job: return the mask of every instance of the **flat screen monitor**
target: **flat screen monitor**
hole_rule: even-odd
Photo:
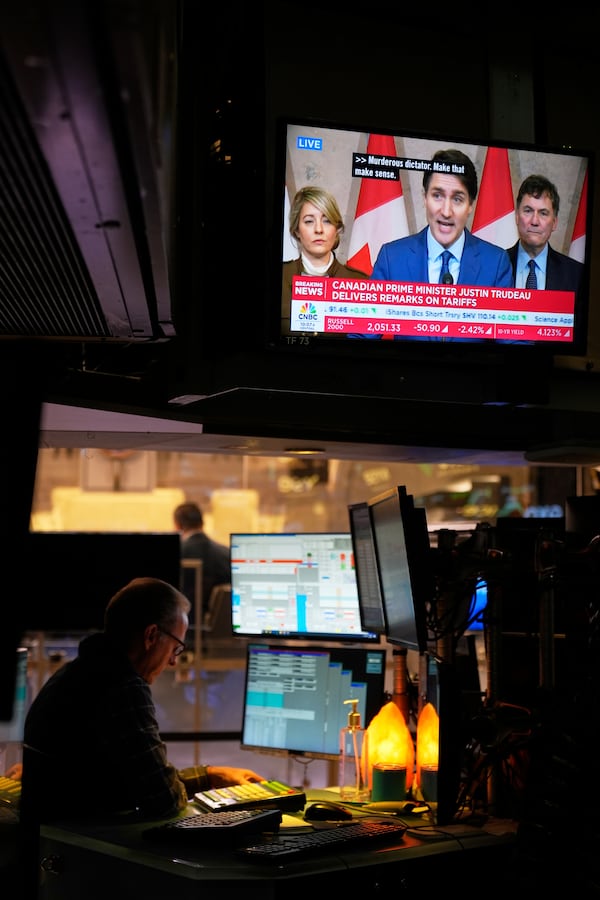
[[[468,612],[466,624],[466,631],[470,633],[483,631],[485,622],[485,614],[488,602],[488,585],[486,579],[478,577],[476,580]]]
[[[230,537],[233,633],[238,635],[361,641],[378,641],[377,634],[363,630],[361,622],[351,536],[349,532],[308,533],[233,533]]]
[[[156,577],[180,587],[180,536],[176,533],[41,532],[31,532],[29,536],[26,558],[29,562],[28,571],[22,575],[27,594],[22,616],[25,631],[73,632],[102,629],[105,608],[112,595],[135,577]]]
[[[385,633],[385,619],[377,566],[377,561],[371,519],[371,514],[368,502],[364,501],[348,505],[348,509],[353,549],[361,620],[364,629],[381,635]]]
[[[390,643],[416,650],[422,653],[427,650],[427,604],[432,600],[434,587],[431,566],[429,537],[424,509],[414,506],[412,495],[408,495],[404,486],[397,486],[369,500],[381,592],[386,625],[385,634]]]
[[[20,646],[16,651],[16,660],[14,694],[13,701],[12,716],[9,721],[0,721],[0,761],[2,757],[2,744],[9,742],[22,742],[23,738],[24,726],[28,700],[27,679],[28,649]]]
[[[350,706],[344,700],[357,699],[362,724],[366,727],[385,702],[385,679],[386,653],[384,649],[367,647],[274,646],[248,643],[246,677],[243,701],[242,748],[270,754],[335,759],[339,757],[340,730],[347,725]]]
[[[591,197],[593,154],[589,151],[514,143],[491,142],[448,135],[435,137],[377,127],[376,123],[364,126],[289,117],[278,120],[276,155],[273,282],[273,310],[278,313],[273,328],[281,346],[290,353],[350,344],[352,354],[366,353],[407,357],[408,343],[428,341],[427,356],[458,344],[462,360],[470,356],[470,345],[520,354],[522,361],[543,350],[545,354],[585,354],[591,249]],[[465,222],[470,235],[487,242],[488,263],[494,257],[498,265],[484,263],[483,255],[471,266],[473,245],[464,247],[460,261],[445,279],[428,270],[425,236],[424,176],[463,176],[471,164],[434,161],[437,150],[459,150],[473,165],[478,189]],[[506,251],[517,244],[516,197],[526,176],[544,175],[556,187],[560,202],[557,224],[550,245],[566,257],[572,271],[568,282],[551,280],[552,261],[545,272],[545,290],[526,288],[520,266],[516,274]],[[346,267],[326,277],[315,268],[285,265],[300,258],[300,244],[290,234],[290,214],[298,191],[307,187],[328,191],[338,208],[332,216],[343,224],[335,259]],[[395,242],[422,233],[422,246],[408,248],[409,261]]]

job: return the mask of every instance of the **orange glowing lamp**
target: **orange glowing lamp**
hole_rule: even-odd
[[[437,771],[439,763],[439,717],[433,705],[429,702],[422,707],[418,717],[417,727],[416,772],[417,785],[422,787],[421,770]]]
[[[413,772],[415,755],[413,740],[402,713],[394,702],[390,701],[383,706],[373,718],[367,728],[368,762],[368,786],[372,789],[372,779],[373,765],[391,765],[405,768],[407,773]],[[407,781],[409,788],[412,779],[412,773]],[[364,759],[363,762],[363,776],[367,779],[364,770]]]

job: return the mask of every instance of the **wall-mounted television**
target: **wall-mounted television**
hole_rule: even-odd
[[[414,506],[414,497],[407,493],[405,486],[398,486],[382,493],[369,500],[379,579],[385,619],[385,635],[390,643],[425,653],[427,649],[427,604],[433,599],[434,583],[425,509]]]
[[[351,535],[347,532],[235,533],[230,535],[233,634],[249,637],[317,638],[323,640],[378,641],[378,634],[364,630],[361,621]]]
[[[420,355],[451,353],[449,347],[460,344],[462,356],[476,348],[529,355],[585,354],[591,241],[591,194],[593,157],[590,151],[485,141],[449,135],[433,136],[359,126],[288,117],[277,121],[272,320],[273,344],[292,352],[328,349],[356,355],[361,353],[407,357],[410,345]],[[538,288],[525,287],[524,261],[512,261],[509,249],[517,245],[516,200],[521,183],[531,175],[544,175],[556,188],[559,198],[558,218],[550,240],[552,252],[537,259]],[[443,277],[433,254],[441,245],[428,244],[428,215],[424,198],[424,178],[441,179],[443,190],[448,189],[449,208],[433,216],[442,223],[433,235],[457,236],[456,187],[444,185],[443,178],[460,179],[469,169],[470,163],[435,161],[437,151],[458,150],[473,164],[477,191],[468,190],[465,245],[452,247],[461,259],[451,259],[449,273]],[[290,209],[294,214],[297,192],[309,188],[327,191],[337,205],[333,217],[321,196],[308,210],[322,225],[322,210],[326,227],[315,235],[290,235]],[[342,224],[334,269],[326,267],[329,257],[326,228],[338,215]],[[541,214],[535,211],[533,230],[541,231]]]
[[[362,647],[321,647],[313,645],[279,646],[249,643],[247,647],[246,679],[243,699],[242,748],[257,752],[314,758],[339,759],[340,730],[347,725],[349,706],[343,703],[348,699],[357,699],[362,723],[367,726],[386,701],[385,686],[386,651],[380,648]]]

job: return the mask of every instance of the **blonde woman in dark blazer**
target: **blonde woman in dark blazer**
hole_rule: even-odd
[[[344,222],[337,203],[332,194],[319,186],[306,186],[297,191],[292,202],[289,217],[289,232],[299,251],[299,256],[295,259],[284,262],[282,268],[282,333],[290,334],[290,326],[292,281],[294,275],[309,275],[327,277],[366,278],[365,273],[341,263],[335,255],[344,229]]]

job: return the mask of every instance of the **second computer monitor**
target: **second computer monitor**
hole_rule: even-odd
[[[368,502],[363,501],[348,505],[348,509],[354,556],[360,612],[362,625],[365,630],[375,632],[380,635],[385,634],[385,619],[378,572],[375,546],[371,518],[371,512]]]
[[[385,702],[385,676],[386,654],[384,649],[376,647],[325,647],[313,645],[279,646],[250,643],[247,648],[246,680],[243,701],[242,748],[276,755],[339,759],[340,730],[348,724],[349,700],[356,700],[362,724],[366,727]]]
[[[424,509],[414,506],[412,495],[407,494],[403,485],[389,490],[369,500],[380,585],[386,624],[385,634],[390,643],[416,650],[422,653],[427,650],[427,604],[433,597],[434,585],[429,552],[429,540]]]

